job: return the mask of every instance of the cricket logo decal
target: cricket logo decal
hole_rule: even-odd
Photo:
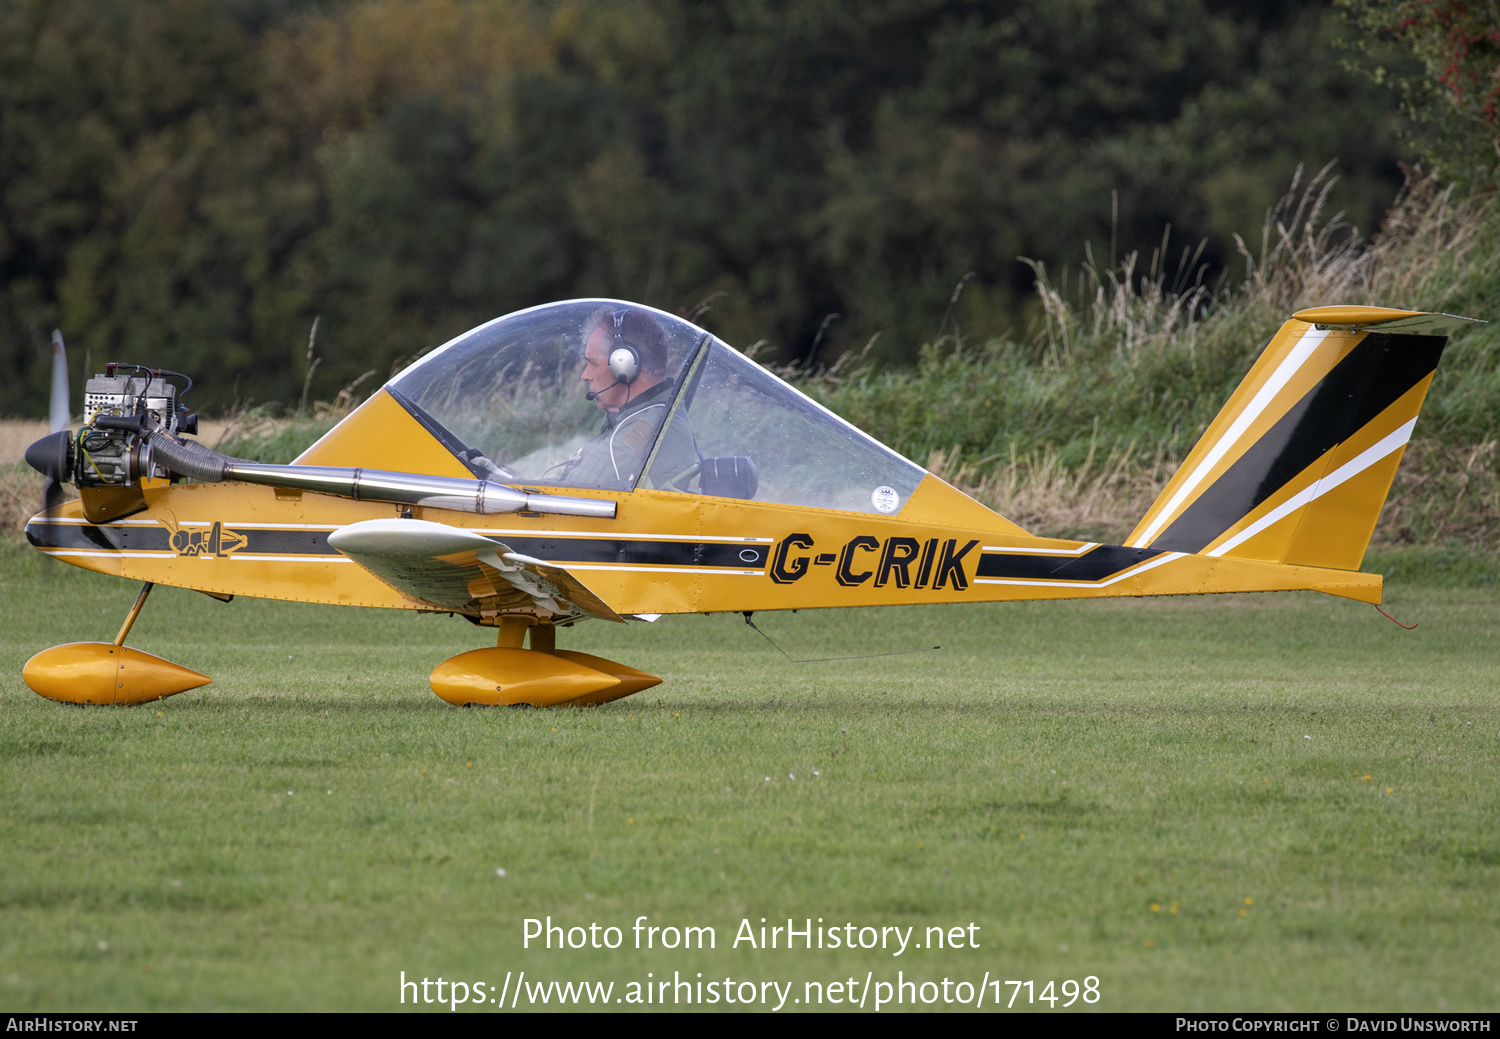
[[[214,521],[208,530],[190,530],[181,528],[173,518],[163,521],[170,531],[169,545],[179,557],[213,558],[227,556],[245,547],[248,542],[247,536],[224,528],[220,521]]]

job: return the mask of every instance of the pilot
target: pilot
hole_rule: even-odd
[[[646,462],[673,399],[674,382],[667,374],[667,336],[656,320],[643,310],[605,306],[593,312],[583,324],[584,364],[579,378],[588,387],[587,398],[606,414],[603,430],[562,467],[559,482],[579,486],[618,488],[632,487]],[[669,479],[689,471],[699,459],[685,414],[680,410],[664,434],[652,468],[654,486],[665,486]]]

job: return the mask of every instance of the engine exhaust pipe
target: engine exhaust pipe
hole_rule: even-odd
[[[527,492],[487,481],[358,468],[262,464],[221,454],[195,442],[179,440],[158,429],[149,438],[155,462],[172,471],[201,482],[237,481],[300,489],[360,500],[390,502],[487,515],[522,512],[614,519],[617,509],[617,501]]]

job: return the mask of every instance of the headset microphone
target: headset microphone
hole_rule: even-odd
[[[588,391],[585,395],[586,399],[591,402],[602,394],[619,385],[626,384],[624,379],[617,378],[615,382],[603,390],[597,391]]]

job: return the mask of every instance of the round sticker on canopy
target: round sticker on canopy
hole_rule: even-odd
[[[892,487],[883,485],[875,489],[871,495],[872,506],[880,513],[889,514],[896,512],[900,505],[900,498],[898,494]]]

